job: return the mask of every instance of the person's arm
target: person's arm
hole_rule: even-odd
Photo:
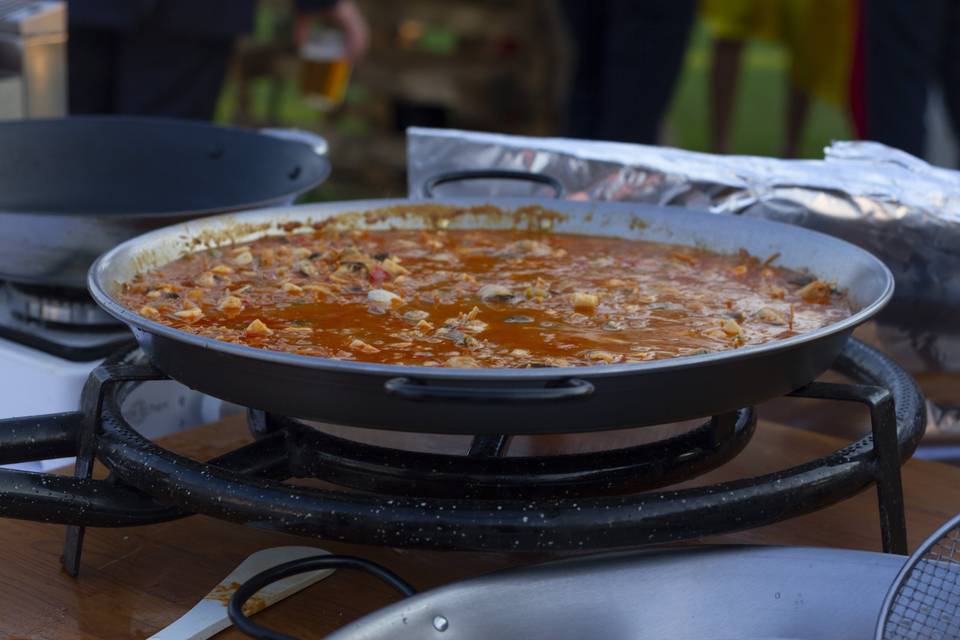
[[[344,35],[344,43],[347,57],[351,62],[355,62],[364,56],[369,45],[369,28],[362,14],[352,0],[297,0],[296,5],[298,13],[295,31],[295,37],[298,45],[303,43],[308,36],[311,25],[318,19],[331,23],[341,29]]]

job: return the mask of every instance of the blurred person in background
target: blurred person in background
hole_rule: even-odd
[[[641,2],[630,0],[564,0],[562,4],[568,29],[576,48],[576,58],[566,112],[565,136],[649,144],[657,143],[660,125],[673,93],[681,68],[696,9],[696,0],[645,0]]]
[[[256,0],[68,0],[68,47],[69,108],[70,114],[121,114],[210,120],[213,114],[236,38],[252,29]],[[342,29],[347,57],[353,62],[363,55],[368,45],[368,29],[364,19],[352,0],[296,0],[298,18],[295,36],[299,41],[306,37],[313,20],[324,20]]]
[[[811,98],[816,98],[844,109],[848,103],[849,80],[853,63],[857,0],[702,0],[701,14],[713,38],[709,93],[710,105],[709,122],[711,150],[716,153],[728,153],[734,103],[744,44],[753,39],[769,41],[782,45],[786,50],[789,62],[782,157],[796,157],[807,118]]]
[[[862,0],[861,63],[854,77],[854,115],[858,136],[881,142],[920,157],[926,156],[927,125],[926,120],[929,91],[936,84],[941,88],[949,121],[955,135],[960,131],[960,3],[956,0],[919,0],[912,2],[897,0]]]

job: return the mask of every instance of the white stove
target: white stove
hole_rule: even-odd
[[[132,343],[133,339],[125,327],[106,323],[89,306],[92,302],[77,298],[57,300],[24,296],[21,291],[0,285],[0,419],[79,410],[81,392],[89,374],[107,355]],[[198,393],[172,380],[140,385],[132,394],[125,406],[126,418],[147,437],[154,438],[216,420],[232,410],[220,400]],[[9,465],[23,470],[41,471],[68,464],[71,458]],[[94,320],[87,324],[80,321],[85,318]]]

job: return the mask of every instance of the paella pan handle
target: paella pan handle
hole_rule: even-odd
[[[443,184],[468,180],[487,179],[502,179],[532,182],[547,186],[553,189],[555,198],[562,198],[565,192],[563,184],[556,178],[546,174],[515,170],[493,169],[472,169],[468,170],[458,170],[439,173],[425,180],[422,186],[423,195],[428,198],[433,198],[435,188]]]
[[[482,404],[523,404],[560,401],[587,397],[595,391],[594,385],[585,379],[569,378],[541,388],[509,387],[490,387],[429,386],[418,380],[402,377],[388,379],[384,386],[388,395],[414,401],[442,400]]]

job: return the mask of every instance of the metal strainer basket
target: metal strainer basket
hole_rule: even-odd
[[[956,515],[928,538],[907,561],[885,598],[878,623],[875,640],[938,640],[960,638],[960,515]]]

